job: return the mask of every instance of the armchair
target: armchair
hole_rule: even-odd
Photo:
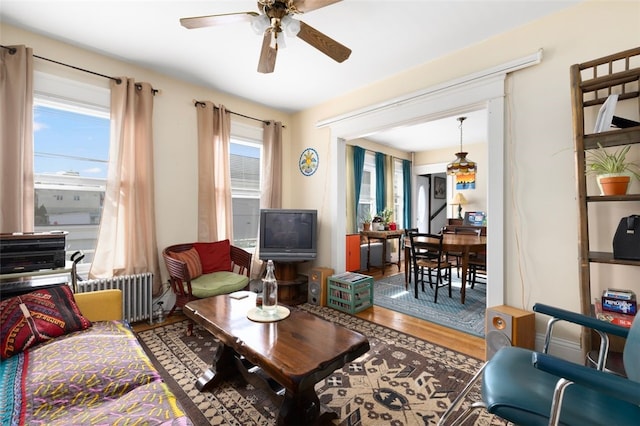
[[[169,313],[170,316],[177,308],[181,308],[190,301],[211,296],[230,293],[239,290],[248,288],[249,284],[252,255],[246,251],[230,244],[229,240],[217,241],[219,242],[205,243],[201,242],[178,244],[166,247],[162,253],[170,278],[170,285],[176,297],[176,301]]]
[[[541,304],[536,304],[533,311],[551,316],[547,328],[543,353],[515,347],[506,347],[499,350],[493,358],[485,363],[440,419],[439,425],[463,423],[476,408],[484,408],[490,413],[519,425],[637,425],[640,414],[640,321],[635,321],[630,329],[611,324],[597,319]],[[597,368],[593,368],[573,363],[547,354],[551,340],[553,325],[559,321],[565,321],[595,330],[602,339]],[[608,349],[608,334],[627,338],[623,358],[627,378],[603,370]],[[481,391],[482,401],[474,403],[451,423],[446,422],[481,377],[482,381]]]

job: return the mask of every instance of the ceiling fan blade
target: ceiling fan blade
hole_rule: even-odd
[[[271,41],[272,35],[271,31],[265,31],[263,39],[262,47],[257,71],[261,73],[271,73],[274,71],[277,53],[277,49],[271,48]]]
[[[340,63],[346,60],[351,55],[351,50],[305,23],[301,21],[300,24],[300,30],[297,36],[301,39],[330,57]]]
[[[182,26],[189,29],[193,29],[212,26],[230,24],[240,22],[249,22],[252,17],[260,15],[256,12],[241,12],[237,13],[233,13],[195,17],[181,18],[180,22]]]
[[[298,11],[304,13],[311,11],[342,1],[343,0],[294,0],[293,4]]]

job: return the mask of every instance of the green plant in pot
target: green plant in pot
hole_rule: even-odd
[[[631,175],[640,181],[640,167],[633,162],[626,160],[626,156],[630,148],[630,145],[626,145],[614,152],[606,151],[599,142],[598,148],[588,152],[587,168],[586,172],[597,176],[597,180],[602,195],[624,195],[627,191]]]
[[[369,231],[371,226],[371,223],[373,219],[372,214],[368,211],[362,215],[362,219],[363,229],[365,231]]]

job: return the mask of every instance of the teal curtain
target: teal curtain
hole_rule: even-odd
[[[386,206],[385,175],[385,163],[386,155],[377,151],[375,154],[376,180],[376,211],[380,212],[384,210]]]
[[[412,218],[411,216],[412,212],[411,205],[412,207],[411,190],[411,161],[407,160],[402,160],[403,178],[403,196],[404,200],[403,213],[403,220],[404,228],[412,228]]]

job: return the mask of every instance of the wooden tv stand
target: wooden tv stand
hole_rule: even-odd
[[[274,262],[275,268],[275,273],[278,284],[278,302],[285,305],[297,305],[306,302],[307,298],[307,289],[306,285],[308,281],[306,276],[297,274],[297,264],[301,262]]]

